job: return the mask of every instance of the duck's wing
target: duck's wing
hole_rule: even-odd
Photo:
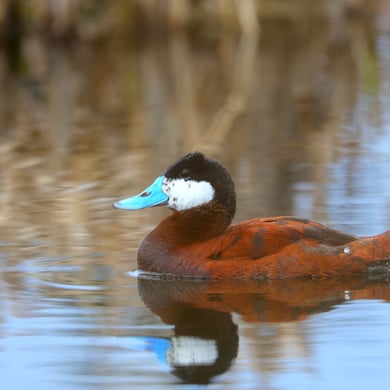
[[[237,224],[231,226],[226,233],[201,245],[197,244],[193,249],[192,256],[196,265],[200,266],[206,275],[211,278],[220,279],[244,278],[249,279],[265,278],[276,279],[312,277],[349,276],[365,273],[369,266],[383,260],[390,259],[390,231],[377,236],[360,238],[353,235],[346,234],[317,223],[308,220],[289,217],[275,217],[277,218],[256,219]]]
[[[359,238],[354,235],[344,233],[328,227],[327,226],[307,219],[287,216],[280,217],[261,219],[262,222],[269,225],[271,230],[274,229],[279,232],[281,230],[276,226],[280,226],[282,230],[287,230],[294,237],[297,233],[302,238],[312,239],[316,241],[320,244],[336,246],[344,245],[353,241]]]
[[[290,245],[303,241],[310,243],[310,246],[328,246],[332,247],[345,245],[359,239],[356,236],[344,233],[326,226],[309,220],[292,217],[282,216],[283,217],[263,218],[254,219],[233,225],[229,229],[222,239],[216,241],[210,258],[219,259],[244,257],[246,258],[255,259],[271,255],[282,251]]]

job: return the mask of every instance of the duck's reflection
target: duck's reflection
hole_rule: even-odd
[[[226,372],[237,354],[238,348],[238,339],[237,326],[233,323],[231,313],[226,311],[221,311],[206,307],[196,307],[187,301],[190,296],[194,297],[199,294],[206,293],[208,284],[196,282],[149,280],[139,279],[139,292],[147,306],[155,313],[159,315],[163,322],[174,325],[174,335],[166,344],[166,340],[154,341],[153,345],[159,349],[159,356],[162,357],[161,348],[163,344],[165,361],[171,366],[174,374],[186,382],[207,384],[213,376]],[[215,296],[209,298],[213,302]]]
[[[330,310],[337,304],[353,299],[379,299],[390,300],[390,290],[385,282],[380,280],[372,280],[363,277],[354,279],[256,282],[252,281],[220,281],[216,282],[155,280],[139,279],[139,292],[145,304],[166,323],[174,326],[174,336],[169,339],[149,338],[148,343],[151,349],[170,366],[172,373],[186,382],[207,384],[214,376],[224,373],[230,367],[238,352],[238,329],[232,318],[232,313],[238,313],[244,321],[257,322],[287,322],[303,320],[309,315]]]

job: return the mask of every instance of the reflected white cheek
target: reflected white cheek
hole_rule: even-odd
[[[203,339],[199,337],[187,336],[176,336],[171,338],[171,343],[170,347],[167,351],[167,360],[171,366],[192,366],[199,365],[208,366],[214,364],[218,357],[218,349],[215,340],[209,339]]]
[[[173,209],[180,211],[187,210],[210,202],[214,197],[215,192],[210,183],[203,181],[197,181],[182,179],[165,179],[163,182],[163,192],[169,197],[168,206]]]

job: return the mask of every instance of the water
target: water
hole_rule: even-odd
[[[390,358],[390,287],[388,270],[350,280],[209,283],[197,281],[141,280],[128,273],[136,269],[136,251],[143,237],[170,211],[158,208],[130,213],[112,209],[111,202],[140,192],[176,158],[191,150],[202,149],[225,164],[235,180],[238,199],[236,222],[257,216],[292,215],[310,218],[356,235],[372,235],[390,228],[390,120],[389,113],[390,39],[385,2],[377,2],[379,9],[356,14],[322,6],[313,15],[311,6],[296,13],[291,9],[262,10],[260,35],[255,30],[214,35],[176,34],[145,40],[135,47],[117,36],[99,41],[75,40],[70,46],[60,41],[50,43],[33,34],[25,36],[20,54],[23,67],[16,71],[8,67],[5,53],[0,51],[0,276],[0,367],[2,389],[166,388],[198,388],[202,382],[215,389],[383,389],[390,378],[387,365]]]
[[[369,280],[365,277],[349,280],[261,282],[222,282],[138,280],[131,276],[114,275],[107,272],[107,267],[95,258],[78,258],[83,265],[78,268],[68,264],[69,259],[57,259],[54,264],[41,261],[6,274],[7,287],[3,283],[2,332],[0,365],[4,374],[3,385],[10,389],[74,388],[81,389],[97,386],[104,388],[166,388],[184,381],[195,383],[210,383],[212,388],[292,388],[321,388],[365,389],[369,385],[379,389],[390,378],[385,366],[389,356],[390,337],[388,331],[390,289],[388,278]],[[87,271],[91,284],[79,284],[78,280]]]

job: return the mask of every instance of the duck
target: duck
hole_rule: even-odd
[[[261,217],[232,224],[236,210],[236,195],[234,183],[227,169],[217,161],[197,151],[186,154],[171,165],[148,187],[137,195],[113,203],[114,208],[126,210],[136,210],[160,206],[166,206],[172,210],[171,214],[160,222],[144,239],[138,249],[137,262],[139,275],[160,275],[165,277],[225,280],[230,279],[277,279],[347,277],[367,273],[371,268],[386,265],[390,258],[390,230],[374,236],[360,237],[345,233],[308,219],[289,216]]]

